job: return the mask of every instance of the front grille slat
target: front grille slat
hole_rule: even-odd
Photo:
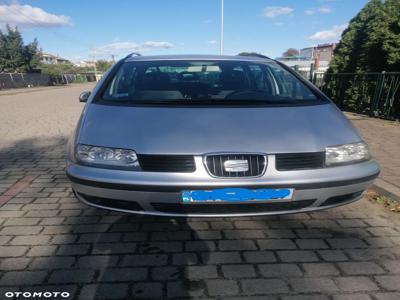
[[[254,177],[261,176],[265,170],[266,164],[266,156],[259,154],[213,154],[211,155],[207,155],[206,160],[206,165],[208,172],[212,175],[216,177]],[[224,164],[228,160],[247,160],[248,164],[248,171],[225,171]]]
[[[250,158],[249,165],[249,173],[252,174],[253,170],[252,164],[253,166],[253,161],[254,157],[251,156]]]
[[[187,173],[194,172],[196,168],[195,169],[195,164],[194,157],[190,155],[158,155],[138,154],[138,158],[140,166],[143,171],[156,172],[178,172]]]
[[[276,165],[276,169],[280,171],[298,170],[323,168],[325,161],[325,152],[312,152],[308,153],[283,153],[275,155]]]
[[[215,174],[216,172],[216,166],[215,161],[215,157],[211,158],[213,159],[213,170]]]
[[[222,176],[223,172],[224,172],[223,167],[222,157],[220,157],[219,161],[220,159],[220,175],[218,176]]]

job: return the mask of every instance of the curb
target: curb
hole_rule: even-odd
[[[400,202],[400,188],[379,178],[377,178],[372,186],[372,190],[373,189],[379,194],[393,199]]]

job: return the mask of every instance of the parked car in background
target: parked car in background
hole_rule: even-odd
[[[85,203],[96,207],[141,214],[177,216],[238,216],[280,214],[313,211],[350,203],[360,198],[363,192],[379,174],[379,165],[371,158],[367,145],[339,109],[315,87],[289,68],[273,60],[260,57],[220,56],[135,56],[131,55],[115,64],[105,75],[92,92],[84,92],[80,98],[86,104],[76,129],[68,144],[67,173],[77,198]]]

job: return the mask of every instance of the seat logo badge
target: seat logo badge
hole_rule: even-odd
[[[226,160],[224,163],[224,168],[226,172],[247,172],[249,169],[249,165],[248,160]]]

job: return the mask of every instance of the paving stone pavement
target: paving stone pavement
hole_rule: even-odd
[[[365,199],[343,207],[315,213],[268,217],[185,219],[160,218],[129,215],[90,208],[78,202],[72,195],[69,183],[64,173],[64,156],[66,137],[72,129],[83,106],[77,102],[77,96],[86,86],[75,86],[68,88],[0,96],[0,133],[8,133],[0,137],[0,194],[20,179],[28,175],[36,176],[31,184],[0,208],[0,299],[9,291],[39,292],[50,291],[69,291],[72,298],[83,299],[237,299],[323,300],[368,299],[377,300],[400,299],[400,217]],[[44,111],[59,114],[48,118]]]
[[[370,118],[366,116],[348,113],[346,114],[348,117],[356,127],[363,137],[368,143],[374,158],[378,160],[382,169],[379,178],[384,181],[400,189],[400,122],[392,122],[380,119]]]

